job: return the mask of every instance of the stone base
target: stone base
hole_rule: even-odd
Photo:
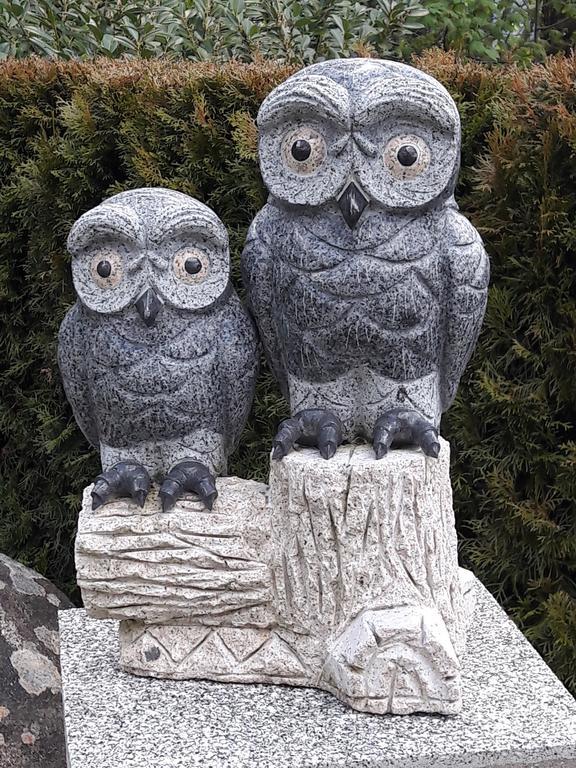
[[[234,685],[198,680],[156,680],[124,674],[119,668],[118,624],[114,621],[95,621],[79,610],[60,613],[64,703],[70,768],[306,768],[513,768],[576,768],[576,702],[482,586],[475,588],[477,605],[468,630],[467,650],[462,659],[463,705],[461,716],[374,717],[350,710],[328,694],[312,689],[281,686]]]
[[[396,450],[376,461],[371,445],[342,445],[329,462],[320,457],[317,450],[300,448],[271,466],[269,486],[233,477],[217,479],[218,498],[210,512],[193,496],[182,497],[169,513],[163,513],[155,489],[150,493],[143,510],[127,499],[114,501],[92,512],[88,488],[79,520],[76,553],[78,581],[86,609],[93,618],[120,619],[121,664],[125,670],[139,675],[177,679],[196,678],[232,682],[279,683],[322,688],[361,712],[458,714],[461,706],[460,657],[464,651],[466,614],[457,561],[457,546],[449,471],[449,444],[442,440],[440,458],[431,460],[415,447]]]
[[[150,625],[134,621],[121,621],[120,626],[120,662],[124,670],[136,675],[173,679],[208,679],[224,682],[282,684],[317,687],[330,692],[355,709],[374,714],[410,714],[423,709],[440,714],[457,714],[461,708],[460,664],[453,650],[442,618],[434,609],[416,605],[365,611],[343,630],[324,658],[321,670],[312,677],[302,660],[322,655],[322,644],[312,636],[301,636],[280,628],[271,629],[192,626]]]

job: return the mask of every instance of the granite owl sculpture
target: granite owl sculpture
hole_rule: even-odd
[[[92,493],[93,509],[118,496],[132,497],[142,507],[154,479],[160,483],[159,494],[165,511],[170,509],[183,492],[196,492],[209,509],[216,497],[215,475],[226,472],[227,457],[236,446],[251,406],[258,359],[258,343],[253,323],[230,284],[228,240],[225,227],[211,209],[187,195],[164,189],[148,188],[124,192],[110,198],[78,218],[68,237],[68,249],[72,256],[72,274],[78,300],[65,317],[59,333],[59,362],[65,391],[81,431],[100,452],[102,472],[96,479]]]
[[[251,224],[242,258],[242,270],[250,305],[272,370],[289,402],[292,416],[281,424],[273,445],[273,458],[280,459],[297,443],[318,447],[323,458],[331,458],[340,442],[360,437],[371,440],[378,459],[393,445],[414,444],[435,458],[439,451],[438,431],[441,414],[451,405],[461,376],[476,343],[485,310],[489,272],[489,262],[477,231],[458,211],[453,195],[459,167],[460,125],[457,107],[445,88],[433,78],[410,66],[390,61],[354,59],[322,62],[300,71],[271,92],[258,112],[260,167],[270,198]]]

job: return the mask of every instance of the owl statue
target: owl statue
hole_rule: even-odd
[[[103,472],[96,478],[92,494],[94,509],[116,497],[126,496],[143,505],[153,480],[159,481],[162,507],[168,511],[183,492],[195,492],[210,509],[216,497],[215,475],[226,472],[227,457],[237,444],[251,406],[258,359],[258,342],[253,324],[230,284],[228,238],[223,224],[211,209],[189,196],[168,189],[147,188],[119,193],[78,218],[67,239],[77,300],[60,327],[58,356],[65,391],[81,431],[100,452]]]
[[[393,445],[412,443],[434,458],[439,451],[438,433],[440,417],[453,401],[459,381],[476,343],[485,310],[490,263],[477,231],[459,212],[453,195],[459,167],[460,123],[456,105],[444,87],[433,78],[410,66],[384,60],[353,59],[322,62],[304,69],[273,90],[258,112],[260,166],[270,199],[252,222],[241,261],[249,301],[270,365],[290,405],[292,416],[281,424],[273,446],[273,458],[282,458],[296,443],[318,447],[323,457],[331,458],[340,442],[360,437],[372,441],[378,459]]]

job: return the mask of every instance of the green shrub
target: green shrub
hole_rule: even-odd
[[[406,58],[412,53],[435,45],[477,58],[492,61],[515,59],[529,62],[534,56],[570,49],[576,42],[576,5],[570,0],[307,0],[130,0],[4,0],[0,5],[0,57],[38,55],[70,58],[95,56],[182,57],[203,61],[207,59],[252,61],[262,57],[295,64],[371,51],[376,55]]]
[[[105,60],[82,64],[28,60],[0,64],[0,312],[3,331],[0,352],[0,431],[4,439],[0,455],[0,549],[40,570],[69,591],[74,590],[73,539],[81,489],[97,473],[98,461],[77,430],[63,396],[55,360],[56,332],[73,295],[64,244],[68,229],[78,215],[112,193],[144,185],[167,185],[196,196],[213,207],[229,227],[236,271],[246,227],[266,198],[257,167],[254,116],[263,97],[293,70],[273,63],[225,65]],[[463,558],[490,587],[573,690],[576,646],[576,431],[576,119],[576,59],[557,59],[523,72],[458,63],[451,55],[428,52],[418,63],[445,83],[460,105],[464,128],[459,204],[483,233],[494,271],[482,339],[443,428],[453,445],[453,479]],[[266,370],[259,381],[254,412],[230,471],[249,477],[266,478],[271,434],[287,409]]]

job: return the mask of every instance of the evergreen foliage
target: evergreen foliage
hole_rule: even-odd
[[[127,0],[4,0],[0,5],[0,58],[39,55],[72,59],[92,56],[183,57],[201,61],[234,59],[248,62],[264,57],[301,66],[321,59],[365,54],[406,59],[413,53],[435,45],[486,61],[530,61],[537,57],[573,48],[576,41],[576,6],[572,0],[305,0]]]
[[[0,65],[0,415],[0,550],[40,570],[70,592],[74,591],[73,540],[81,490],[98,471],[98,459],[77,430],[61,389],[55,358],[57,328],[74,298],[64,242],[71,223],[84,211],[115,192],[144,185],[164,185],[197,196],[214,208],[229,228],[238,285],[238,259],[248,223],[266,199],[257,167],[254,116],[263,97],[293,71],[289,66],[267,63],[226,65],[102,60],[92,63],[10,60]],[[457,199],[483,235],[492,261],[492,283],[481,341],[442,429],[453,445],[453,480],[463,559],[493,591],[572,690],[576,690],[576,386],[576,59],[558,58],[524,71],[459,62],[451,55],[430,51],[416,63],[443,81],[458,101],[463,120],[463,167]],[[266,369],[260,376],[254,410],[231,472],[265,480],[271,437],[287,408]]]

